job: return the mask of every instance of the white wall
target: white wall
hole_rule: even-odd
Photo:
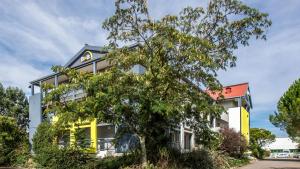
[[[241,118],[240,117],[240,107],[236,107],[234,108],[230,108],[228,109],[229,123],[229,128],[233,128],[234,129],[238,132],[240,131]]]

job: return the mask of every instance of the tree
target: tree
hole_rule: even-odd
[[[17,121],[17,123],[25,132],[28,127],[29,123],[29,107],[28,100],[25,94],[21,89],[12,87],[4,88],[0,82],[0,115],[15,118]]]
[[[221,129],[220,131],[222,138],[221,144],[220,146],[220,150],[225,152],[231,156],[234,157],[238,157],[238,158],[242,157],[242,156],[247,149],[247,142],[244,136],[241,135],[240,132],[236,132],[234,129],[230,128],[223,128],[225,129]]]
[[[111,64],[110,68],[95,75],[80,73],[73,70],[55,66],[54,71],[66,75],[71,83],[59,85],[57,89],[49,93],[45,100],[49,105],[46,112],[55,112],[59,119],[58,123],[66,125],[79,119],[98,118],[99,121],[109,122],[118,125],[125,125],[130,132],[135,134],[140,140],[143,164],[147,163],[147,143],[152,142],[155,138],[153,133],[163,133],[168,128],[177,126],[181,122],[185,122],[197,132],[201,132],[208,115],[218,117],[223,110],[221,106],[216,104],[202,89],[207,88],[211,90],[221,90],[221,85],[217,79],[217,70],[222,70],[235,65],[236,57],[232,52],[240,46],[247,46],[250,38],[265,39],[265,29],[272,25],[267,15],[236,0],[211,0],[207,8],[198,7],[194,8],[190,7],[185,8],[177,15],[168,15],[156,20],[152,19],[148,11],[146,0],[117,0],[115,13],[103,23],[103,28],[109,32],[109,53],[104,57]],[[68,91],[82,89],[88,94],[80,101],[62,101]],[[141,75],[130,71],[134,65],[141,65],[145,70]],[[45,91],[54,87],[50,85],[44,85]],[[120,44],[137,44],[133,47],[123,46]]]
[[[264,151],[263,147],[275,141],[275,135],[273,134],[269,131],[265,129],[259,128],[251,128],[250,131],[250,136],[251,134],[250,141],[250,147],[252,151],[252,152],[255,156],[259,158],[263,158],[265,153],[265,149]]]
[[[300,137],[300,78],[293,83],[280,99],[277,104],[277,106],[278,112],[275,112],[275,115],[270,115],[270,119],[271,123],[277,127],[279,127],[287,132],[289,136],[293,138]]]
[[[0,166],[3,165],[9,165],[16,161],[14,154],[19,147],[23,145],[24,140],[26,137],[24,132],[20,130],[16,122],[16,120],[10,117],[2,116],[0,114]]]

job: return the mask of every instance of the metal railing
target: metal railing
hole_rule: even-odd
[[[97,150],[100,151],[115,151],[115,147],[114,142],[113,143],[114,138],[98,138],[97,143],[98,143],[97,146]]]

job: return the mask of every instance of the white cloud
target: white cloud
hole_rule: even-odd
[[[44,76],[42,75],[50,72],[48,71],[35,69],[32,65],[29,64],[13,58],[11,58],[8,56],[3,56],[2,54],[1,58],[0,67],[0,82],[3,82],[5,86],[16,86],[23,89],[27,94],[29,92],[28,87],[29,86],[27,82],[38,77]]]

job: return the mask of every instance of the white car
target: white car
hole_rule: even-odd
[[[278,153],[276,156],[276,158],[289,158],[289,154],[287,153]]]

